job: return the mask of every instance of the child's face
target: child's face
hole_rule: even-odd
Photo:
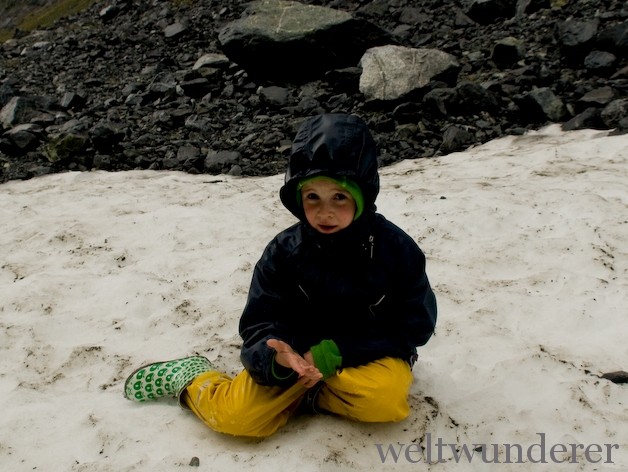
[[[332,181],[321,179],[306,183],[301,190],[301,194],[305,215],[309,224],[318,231],[325,234],[331,234],[346,228],[352,223],[356,210],[356,206],[355,201],[350,193]]]

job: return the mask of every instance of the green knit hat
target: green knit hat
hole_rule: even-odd
[[[357,183],[343,176],[335,178],[322,175],[304,178],[297,184],[297,193],[296,197],[298,205],[301,206],[302,202],[301,189],[307,184],[319,180],[327,180],[336,184],[348,192],[354,200],[356,205],[356,210],[353,220],[357,220],[362,213],[364,208],[364,199],[360,188]]]

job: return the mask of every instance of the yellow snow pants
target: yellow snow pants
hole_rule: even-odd
[[[263,386],[256,383],[244,369],[233,378],[216,371],[207,372],[197,377],[181,395],[181,403],[190,408],[207,426],[216,431],[237,436],[264,437],[270,436],[286,423],[302,401],[308,389],[298,384],[287,388]],[[410,366],[401,359],[387,357],[362,366],[344,369],[335,375],[325,380],[316,397],[315,408],[361,422],[394,422],[403,420],[409,415],[408,394],[413,378]]]

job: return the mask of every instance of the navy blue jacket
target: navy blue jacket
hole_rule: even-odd
[[[266,385],[291,384],[295,379],[278,380],[272,373],[273,350],[266,346],[266,340],[273,338],[285,341],[302,355],[325,338],[336,342],[343,360],[342,367],[358,366],[386,356],[398,357],[411,362],[416,352],[415,347],[425,344],[433,333],[436,320],[436,301],[425,272],[425,257],[414,241],[404,232],[379,214],[373,214],[363,220],[359,228],[351,226],[351,234],[343,234],[336,238],[320,238],[307,224],[299,223],[280,233],[270,242],[255,268],[247,303],[240,322],[240,333],[244,341],[241,353],[242,363],[257,382]]]

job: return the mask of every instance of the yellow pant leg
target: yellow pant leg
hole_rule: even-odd
[[[387,357],[362,366],[344,369],[337,374],[327,379],[320,391],[317,398],[316,407],[345,417],[364,422],[394,422],[404,420],[409,414],[408,394],[413,380],[411,369],[407,362],[396,358]]]
[[[299,403],[301,398],[307,392],[306,388],[298,384],[288,388],[262,386],[256,383],[244,369],[234,379],[219,372],[207,372],[194,379],[182,396],[182,402],[190,408],[207,426],[216,431],[238,436],[266,437],[271,435],[284,425]]]

